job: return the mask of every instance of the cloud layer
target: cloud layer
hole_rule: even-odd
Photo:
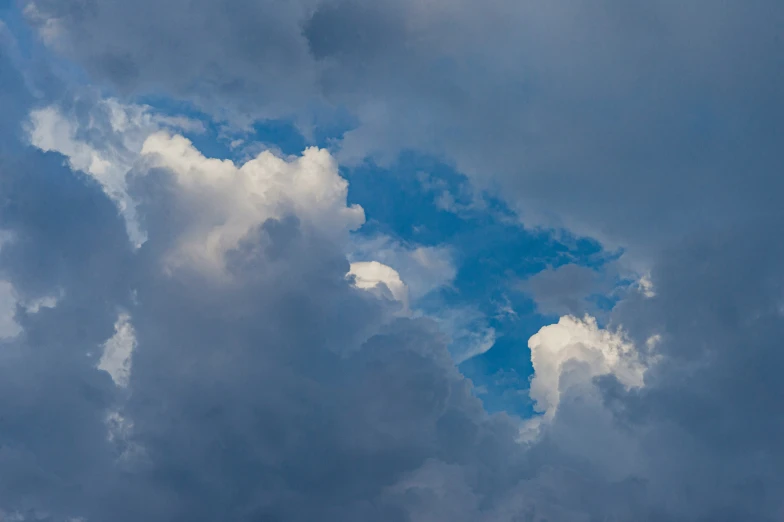
[[[38,25],[53,47],[82,64],[95,78],[108,81],[125,93],[166,92],[192,99],[214,115],[241,120],[289,115],[307,131],[335,110],[346,108],[358,123],[340,141],[341,160],[390,159],[401,149],[415,149],[447,158],[481,186],[498,187],[529,224],[560,225],[639,252],[634,255],[647,258],[673,236],[715,222],[727,224],[753,216],[781,215],[773,193],[778,150],[775,128],[782,115],[779,28],[784,19],[780,2],[765,0],[751,4],[701,1],[689,6],[667,0],[635,5],[613,0],[591,5],[494,0],[480,6],[467,0],[454,2],[384,1],[368,5],[350,0],[301,0],[281,6],[273,2],[239,1],[223,12],[212,2],[136,2],[132,7],[116,0],[86,5],[78,0],[39,0],[27,3],[28,18]]]
[[[775,521],[784,513],[782,477],[784,286],[780,169],[781,5],[775,1],[683,4],[664,0],[634,6],[613,0],[597,3],[386,1],[369,4],[344,0],[189,2],[39,0],[22,2],[26,18],[56,60],[70,60],[116,98],[34,89],[39,73],[19,67],[21,54],[2,26],[0,168],[0,520],[105,521],[365,521]],[[424,313],[417,302],[454,282],[460,253],[441,246],[408,245],[393,238],[351,236],[367,216],[349,197],[349,186],[340,167],[370,158],[389,161],[405,148],[440,157],[467,175],[476,188],[497,191],[528,225],[560,225],[627,249],[642,282],[621,290],[619,303],[599,319],[566,316],[532,335],[530,397],[537,411],[528,418],[487,411],[457,364],[492,346],[496,334],[470,306]],[[243,162],[219,158],[184,135],[205,130],[190,118],[172,118],[138,102],[139,95],[159,94],[194,103],[212,119],[237,130],[261,119],[286,116],[311,135],[342,110],[356,123],[329,150],[310,146],[294,157],[265,151]],[[529,279],[527,289],[549,312],[584,312],[583,294],[606,282],[586,267],[559,268]]]

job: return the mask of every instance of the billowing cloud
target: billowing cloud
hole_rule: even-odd
[[[401,280],[398,272],[392,268],[376,261],[370,261],[368,262],[359,262],[351,263],[350,267],[349,274],[354,277],[354,282],[357,287],[368,290],[381,290],[382,296],[385,290],[391,294],[391,297],[401,303],[404,311],[408,310],[409,303],[408,286]]]
[[[628,387],[640,387],[643,383],[644,367],[637,358],[637,352],[634,347],[625,337],[623,333],[603,330],[598,327],[595,319],[587,316],[582,320],[569,316],[563,316],[557,324],[544,327],[528,341],[535,374],[531,381],[530,396],[535,401],[537,410],[544,413],[546,417],[553,417],[556,413],[562,390],[603,375],[612,375],[622,384]]]
[[[337,164],[328,151],[314,148],[307,149],[300,158],[290,160],[278,157],[266,151],[237,168],[232,161],[206,158],[184,137],[158,133],[148,137],[140,151],[150,168],[162,168],[172,173],[176,186],[174,203],[188,213],[172,263],[192,262],[205,263],[220,267],[225,253],[238,247],[241,240],[254,228],[271,219],[281,219],[287,216],[296,216],[301,225],[330,238],[338,237],[361,226],[364,221],[364,212],[358,205],[346,206],[347,182],[337,173]]]
[[[71,168],[88,174],[98,181],[126,220],[130,239],[138,246],[146,240],[146,232],[136,215],[136,203],[128,191],[132,175],[142,175],[150,169],[165,169],[174,174],[173,180],[178,186],[176,205],[200,208],[180,231],[179,243],[169,263],[195,262],[221,269],[225,252],[237,246],[240,239],[251,229],[269,219],[291,214],[324,233],[339,234],[358,228],[364,221],[364,213],[359,206],[346,207],[347,183],[338,175],[336,162],[326,150],[307,149],[301,159],[280,158],[267,151],[238,166],[231,161],[204,157],[187,138],[160,129],[192,129],[198,125],[186,119],[161,116],[142,106],[124,105],[111,99],[98,101],[90,110],[83,125],[66,117],[56,106],[31,111],[29,137],[32,145],[44,151],[56,151],[67,157]]]
[[[315,114],[328,114],[333,107],[346,108],[359,123],[341,138],[340,160],[392,159],[398,150],[414,149],[447,158],[482,187],[494,187],[523,214],[526,224],[560,225],[617,246],[634,247],[631,255],[643,264],[674,235],[712,223],[730,224],[749,215],[781,214],[772,193],[777,193],[774,172],[779,148],[774,129],[784,109],[779,96],[783,79],[778,40],[784,10],[776,0],[765,0],[751,5],[702,1],[689,6],[664,0],[634,6],[615,0],[592,6],[497,0],[481,5],[464,0],[452,2],[384,1],[369,5],[351,0],[298,0],[283,7],[274,2],[238,1],[227,14],[210,1],[136,2],[132,8],[117,0],[85,5],[77,0],[38,0],[27,2],[29,18],[42,29],[53,48],[84,65],[95,77],[127,92],[155,92],[156,88],[197,101],[213,114],[247,119],[289,116],[309,129]]]
[[[457,370],[435,325],[430,320],[395,317],[396,305],[352,286],[342,233],[362,222],[362,212],[345,206],[345,186],[327,152],[312,150],[294,161],[266,155],[243,171],[228,163],[204,158],[185,139],[155,133],[147,140],[127,186],[149,238],[136,249],[127,239],[122,218],[101,184],[64,166],[63,155],[27,150],[18,160],[19,168],[2,171],[17,205],[3,207],[3,219],[16,238],[2,249],[2,266],[21,298],[60,290],[57,307],[17,316],[22,332],[3,347],[2,365],[0,506],[8,517],[22,519],[149,520],[281,517],[288,520],[307,520],[319,515],[342,520],[397,519],[416,507],[394,493],[396,483],[431,459],[443,460],[439,447],[454,444],[458,462],[475,468],[473,446],[498,437],[487,462],[499,462],[503,445],[514,446],[515,429],[509,419],[488,417]],[[243,225],[220,249],[227,278],[216,278],[197,261],[169,269],[166,262],[185,236],[202,240],[204,210],[213,226],[235,221]],[[477,434],[467,440],[447,427],[454,422],[476,427]],[[55,222],[36,218],[44,210],[72,218]],[[61,444],[51,445],[50,429],[62,436]]]
[[[418,299],[425,296],[430,292],[450,285],[456,276],[457,271],[452,253],[448,247],[438,246],[407,245],[386,236],[369,237],[354,237],[350,247],[349,256],[352,262],[364,262],[377,261],[392,267],[399,273],[407,285],[413,299]]]
[[[358,121],[332,152],[312,147],[294,158],[265,152],[241,164],[208,156],[176,131],[181,122],[156,120],[133,104],[101,105],[102,117],[45,103],[38,106],[6,52],[0,54],[0,108],[7,117],[0,122],[0,222],[11,238],[0,249],[2,339],[0,343],[0,517],[11,520],[160,521],[183,520],[377,521],[476,520],[488,522],[617,520],[771,522],[784,510],[783,388],[784,280],[779,176],[782,71],[778,46],[782,12],[779,2],[687,4],[662,0],[637,6],[613,0],[592,6],[533,2],[380,2],[370,5],[352,1],[234,2],[232,8],[202,0],[184,2],[40,0],[23,4],[48,46],[123,97],[162,91],[239,125],[278,115],[293,118],[303,130],[338,106]],[[487,412],[454,364],[483,350],[496,338],[480,314],[457,353],[454,334],[475,317],[467,311],[450,329],[450,308],[434,318],[401,315],[395,299],[380,299],[364,285],[417,299],[454,281],[457,259],[442,247],[396,244],[353,251],[351,233],[365,221],[363,209],[352,205],[337,160],[388,159],[407,148],[444,157],[480,186],[494,188],[532,225],[555,223],[629,249],[639,266],[651,272],[602,321],[564,317],[531,337],[531,398],[541,416],[528,419]],[[571,303],[575,294],[543,284],[538,302]],[[24,117],[34,148],[16,141]]]

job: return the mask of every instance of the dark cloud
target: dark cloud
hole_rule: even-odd
[[[18,305],[15,319],[24,330],[19,336],[0,342],[0,379],[2,390],[0,402],[0,509],[32,514],[50,510],[57,514],[83,510],[84,500],[95,493],[110,470],[115,452],[107,441],[104,419],[118,393],[107,373],[95,371],[101,343],[111,335],[118,308],[130,303],[130,290],[126,285],[131,251],[123,234],[124,226],[115,208],[99,188],[64,168],[61,156],[25,150],[15,154],[3,154],[0,164],[0,185],[4,199],[0,209],[0,224],[13,237],[0,250],[0,277],[13,283],[18,298],[27,301],[49,296],[64,296],[55,308],[46,308],[34,313]]]
[[[599,377],[592,383],[562,386],[558,412],[535,452],[546,450],[544,461],[557,462],[558,455],[568,454],[571,464],[581,463],[583,477],[593,473],[629,487],[626,500],[637,499],[646,507],[640,512],[620,519],[663,520],[740,520],[773,521],[781,515],[784,485],[777,473],[783,456],[779,442],[784,430],[780,400],[781,337],[784,320],[781,305],[784,275],[778,262],[782,255],[780,242],[770,241],[770,222],[754,221],[728,228],[705,229],[662,254],[652,274],[655,296],[629,294],[611,313],[612,324],[622,325],[641,352],[659,357],[646,374],[643,388],[627,390],[612,376]],[[571,365],[562,375],[579,374],[579,366]],[[603,509],[624,505],[615,496]]]
[[[765,222],[755,222],[720,231],[711,231],[670,252],[655,274],[657,296],[642,303],[627,302],[618,312],[620,319],[631,328],[642,325],[665,333],[658,351],[664,356],[663,362],[647,377],[648,387],[637,397],[627,399],[623,414],[633,425],[645,425],[650,434],[646,445],[653,445],[657,480],[672,482],[677,476],[690,495],[682,499],[683,504],[699,499],[706,505],[714,504],[716,512],[736,513],[727,519],[738,519],[738,509],[748,509],[745,519],[768,520],[780,515],[780,496],[784,485],[774,470],[780,467],[783,455],[778,441],[784,432],[780,397],[783,392],[777,370],[782,366],[781,338],[784,321],[782,306],[784,275],[778,261],[784,253],[780,242],[770,240]]]
[[[237,118],[243,111],[274,117],[289,114],[313,94],[311,87],[313,80],[312,61],[305,41],[300,34],[299,20],[311,10],[312,1],[278,3],[234,2],[225,5],[207,1],[178,0],[164,4],[142,3],[132,7],[124,2],[38,2],[26,12],[30,20],[40,23],[51,17],[57,18],[57,23],[50,33],[53,45],[66,55],[76,57],[91,74],[110,81],[121,93],[170,93],[189,97],[217,111],[225,106],[228,115]],[[269,104],[263,109],[254,101],[259,98],[269,99],[274,96],[280,101],[276,104]],[[288,94],[284,97],[278,96],[281,88]]]
[[[6,220],[19,239],[4,248],[3,269],[20,289],[28,289],[26,272],[51,274],[34,280],[36,289],[64,288],[63,297],[55,308],[21,319],[25,334],[4,347],[0,435],[3,463],[0,502],[5,512],[61,520],[79,516],[92,520],[310,520],[317,516],[329,520],[406,520],[409,512],[426,503],[443,510],[440,493],[429,493],[428,484],[416,485],[414,493],[394,487],[430,460],[488,475],[486,484],[508,485],[505,468],[517,460],[514,424],[502,418],[488,418],[451,361],[444,339],[429,320],[390,319],[385,302],[351,286],[345,277],[349,264],[335,246],[309,234],[293,219],[266,222],[228,257],[233,282],[226,283],[187,269],[166,275],[160,263],[169,246],[151,229],[150,240],[135,254],[131,254],[118,213],[97,187],[61,168],[61,160],[38,164],[28,158],[25,167],[4,171],[4,180],[15,179],[21,186],[14,198],[25,210],[19,220]],[[95,368],[101,343],[112,334],[112,326],[119,308],[129,311],[138,342],[128,392],[116,389],[108,375]],[[155,204],[168,205],[166,183],[138,185],[157,192],[157,198],[141,198],[144,215],[161,215]],[[111,432],[106,417],[116,410],[129,430]],[[52,220],[50,233],[37,202],[69,219]],[[41,193],[37,201],[22,198],[22,188]]]
[[[497,183],[526,214],[632,245],[653,269],[654,297],[630,294],[612,314],[612,325],[622,325],[643,355],[658,355],[641,388],[627,390],[614,378],[582,379],[584,362],[567,364],[556,416],[535,442],[519,444],[516,420],[486,413],[449,357],[444,340],[431,321],[395,318],[390,304],[354,287],[344,278],[349,266],[340,247],[290,215],[261,223],[228,254],[226,280],[188,266],[166,271],[164,257],[199,209],[180,204],[168,171],[139,172],[132,186],[150,240],[133,252],[116,208],[95,183],[65,168],[63,156],[29,151],[12,138],[30,102],[22,78],[2,61],[2,106],[0,174],[0,222],[15,238],[0,250],[0,272],[24,299],[62,292],[58,306],[35,313],[16,307],[23,334],[0,345],[0,514],[7,518],[103,521],[242,520],[335,521],[524,520],[774,521],[782,516],[782,417],[782,283],[778,168],[781,70],[779,3],[620,3],[579,4],[432,2],[349,3],[39,1],[30,19],[58,18],[49,30],[58,50],[125,93],[164,92],[197,100],[219,114],[246,112],[255,117],[294,115],[311,100],[347,105],[362,124],[343,141],[344,158],[416,147],[448,158],[479,182]],[[127,390],[96,368],[100,350],[121,310],[130,315],[138,344]],[[557,286],[555,307],[572,306],[576,292],[595,283],[582,268],[568,268],[566,289]]]
[[[429,320],[394,319],[392,305],[352,286],[345,276],[349,265],[339,247],[300,224],[295,217],[266,221],[227,256],[228,282],[188,267],[166,273],[163,260],[193,208],[175,205],[177,188],[164,169],[141,174],[132,183],[150,238],[136,253],[131,249],[119,213],[97,183],[64,167],[65,157],[18,147],[18,153],[3,155],[1,175],[3,191],[2,224],[15,238],[2,247],[1,272],[24,298],[60,293],[56,307],[35,312],[16,310],[23,334],[2,344],[0,419],[0,507],[4,518],[31,520],[250,520],[266,519],[289,520],[405,520],[416,505],[441,504],[427,484],[395,489],[396,484],[429,462],[447,461],[456,468],[484,461],[490,471],[506,465],[516,432],[510,420],[488,418],[451,361],[444,338]],[[102,343],[111,335],[119,311],[129,312],[137,342],[128,389],[117,388],[108,374],[97,369]],[[506,481],[499,473],[486,473],[489,480]]]
[[[64,169],[60,157],[29,154],[16,169],[4,170],[3,181],[15,181],[17,206],[5,207],[4,219],[20,239],[3,248],[3,271],[24,291],[64,288],[63,298],[54,309],[19,316],[25,334],[3,347],[0,501],[4,510],[61,521],[79,515],[89,520],[367,520],[595,520],[774,520],[781,499],[778,385],[781,270],[773,260],[781,254],[755,223],[734,232],[701,236],[667,253],[654,271],[655,298],[629,297],[614,313],[642,349],[648,336],[660,332],[662,361],[646,378],[646,388],[629,393],[609,377],[564,389],[558,413],[537,443],[520,445],[516,423],[502,415],[488,416],[452,363],[441,335],[429,320],[392,319],[390,304],[352,286],[344,278],[349,267],[341,250],[291,217],[262,223],[228,257],[229,283],[185,267],[167,274],[161,263],[189,210],[171,204],[176,189],[163,170],[138,178],[134,190],[151,237],[137,253],[130,252],[121,218],[96,186]],[[118,308],[130,312],[138,343],[128,390],[117,389],[108,376],[95,368],[101,343],[111,335]],[[128,429],[110,432],[107,415],[116,410]],[[45,220],[37,202],[67,219]],[[579,364],[566,370],[580,374]]]
[[[611,0],[595,4],[492,1],[480,5],[470,2],[408,2],[301,1],[285,3],[236,1],[226,5],[209,2],[90,2],[38,0],[32,20],[57,19],[54,47],[86,66],[94,75],[130,92],[164,92],[199,99],[212,113],[260,117],[287,116],[306,122],[315,103],[346,107],[357,119],[360,126],[343,136],[342,159],[389,158],[402,148],[412,148],[446,158],[480,185],[498,187],[529,224],[558,224],[635,250],[635,255],[650,257],[673,236],[714,222],[729,223],[751,213],[777,211],[775,172],[781,144],[776,129],[783,112],[779,95],[784,77],[779,34],[784,15],[780,2],[765,0],[748,5],[737,2],[685,4],[664,0],[637,5]]]

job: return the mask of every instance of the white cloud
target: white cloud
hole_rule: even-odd
[[[349,255],[353,272],[372,274],[367,276],[369,286],[374,286],[376,281],[382,279],[399,289],[392,292],[395,297],[406,305],[414,316],[424,316],[435,321],[450,340],[449,350],[456,365],[491,349],[496,340],[496,330],[488,325],[488,318],[475,307],[463,305],[454,306],[444,302],[437,310],[423,310],[417,307],[419,300],[436,290],[450,286],[457,274],[452,248],[445,246],[428,246],[408,245],[387,236],[377,236],[373,238],[354,238]],[[405,286],[405,300],[399,297],[403,295]]]
[[[394,299],[400,302],[403,306],[403,312],[407,314],[409,305],[408,287],[401,279],[399,273],[392,268],[376,261],[368,262],[356,262],[351,264],[349,274],[354,276],[354,284],[359,288],[373,291],[377,291],[383,284],[388,290]]]
[[[613,374],[623,384],[628,387],[642,387],[645,367],[639,360],[635,348],[627,339],[621,330],[613,331],[599,328],[595,319],[587,315],[583,320],[570,316],[563,316],[557,324],[542,327],[539,332],[530,338],[528,344],[531,351],[531,358],[535,374],[531,380],[530,395],[535,402],[537,411],[542,412],[547,419],[553,418],[557,410],[562,391],[576,384],[583,384],[598,376]]]
[[[450,285],[457,273],[451,249],[445,246],[430,246],[408,245],[384,235],[371,238],[358,237],[353,239],[348,257],[353,262],[378,261],[395,269],[408,286],[411,299],[415,301],[432,291]]]
[[[126,313],[120,313],[114,327],[116,333],[103,344],[103,353],[96,368],[107,372],[118,387],[127,388],[130,379],[132,363],[132,355],[137,343],[135,331],[131,322],[131,317]]]
[[[296,216],[304,227],[333,240],[342,241],[348,232],[364,224],[364,211],[359,205],[346,205],[348,182],[339,175],[337,163],[327,150],[308,147],[300,157],[283,158],[266,151],[240,166],[231,161],[204,157],[185,137],[160,132],[149,137],[141,148],[148,167],[164,167],[172,173],[176,182],[178,203],[193,210],[192,217],[181,234],[178,247],[169,260],[172,266],[189,263],[220,270],[223,266],[224,254],[237,246],[247,233],[267,220]]]
[[[336,160],[324,149],[309,148],[298,158],[287,158],[265,150],[239,166],[231,161],[205,157],[187,138],[168,132],[172,130],[202,132],[203,124],[186,118],[166,116],[152,112],[148,106],[123,104],[113,99],[99,100],[90,110],[89,117],[80,119],[53,105],[30,112],[28,130],[30,143],[43,151],[56,151],[67,157],[70,168],[86,173],[98,181],[125,219],[129,238],[138,247],[147,240],[147,231],[142,229],[137,216],[137,204],[128,193],[128,174],[133,169],[166,168],[175,176],[179,203],[199,209],[180,236],[180,244],[169,260],[172,267],[188,262],[221,269],[225,252],[234,248],[245,234],[268,219],[294,215],[307,226],[332,239],[342,239],[347,231],[356,229],[364,223],[364,212],[358,205],[346,206],[347,183],[339,174]]]

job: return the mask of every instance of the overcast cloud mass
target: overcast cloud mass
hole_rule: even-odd
[[[0,522],[476,522],[774,522],[784,518],[784,128],[784,3],[775,0],[727,1],[338,0],[9,0],[0,9]]]

